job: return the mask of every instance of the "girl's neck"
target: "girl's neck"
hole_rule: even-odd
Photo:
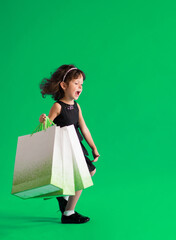
[[[67,104],[73,105],[74,103],[74,99],[72,99],[72,100],[65,97],[64,97],[59,100]]]

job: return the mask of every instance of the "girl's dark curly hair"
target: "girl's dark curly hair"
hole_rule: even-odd
[[[42,96],[44,99],[46,95],[51,95],[52,98],[57,101],[63,97],[64,97],[64,92],[60,85],[61,80],[62,81],[65,74],[70,68],[75,68],[75,66],[73,65],[62,65],[52,74],[50,78],[44,78],[41,83],[40,86]],[[86,76],[85,76],[84,72],[79,69],[75,69],[68,72],[68,73],[65,78],[64,82],[67,84],[73,79],[77,79],[81,75],[83,76],[83,80],[85,80]]]

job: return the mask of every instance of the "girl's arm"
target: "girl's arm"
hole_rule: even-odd
[[[48,117],[51,119],[52,122],[60,113],[61,109],[61,105],[58,103],[54,103],[50,110]],[[44,123],[45,125],[46,115],[47,114],[42,114],[41,116],[40,114],[39,122]]]
[[[77,103],[79,110],[79,125],[82,133],[85,139],[89,145],[92,149],[92,153],[94,157],[94,158],[93,162],[97,161],[99,156],[100,156],[95,145],[89,130],[87,127],[83,118],[81,109],[78,103]]]

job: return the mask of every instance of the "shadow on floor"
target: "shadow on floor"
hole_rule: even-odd
[[[37,216],[33,216],[25,214],[19,213],[19,216],[18,213],[0,212],[0,230],[4,230],[6,228],[12,228],[10,229],[17,228],[24,228],[28,226],[33,226],[34,228],[34,224],[32,223],[37,223],[36,226],[40,225],[40,223],[44,223],[55,224],[61,224],[60,217],[56,218],[48,217]]]

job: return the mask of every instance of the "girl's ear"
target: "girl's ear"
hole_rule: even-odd
[[[63,90],[65,90],[67,88],[67,84],[66,83],[62,81],[61,83],[60,81],[60,85]]]

